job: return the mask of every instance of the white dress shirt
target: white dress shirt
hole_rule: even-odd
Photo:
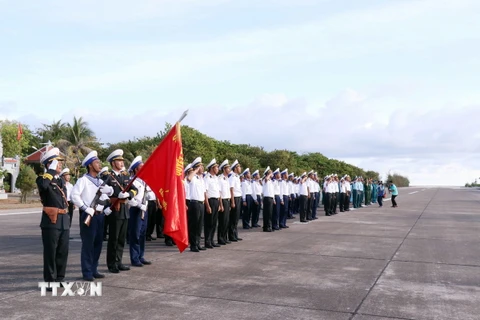
[[[248,195],[252,195],[252,182],[249,180],[245,180],[241,183],[242,197],[243,201],[246,201],[246,196]]]
[[[190,200],[201,201],[202,203],[205,199],[205,192],[206,192],[203,178],[202,178],[196,174],[191,178],[189,189],[190,187]]]
[[[225,199],[231,199],[230,187],[230,183],[228,177],[223,174],[218,177],[218,178],[220,185],[220,192],[222,200]]]
[[[275,194],[274,188],[274,184],[272,180],[267,180],[265,179],[263,183],[263,185],[262,192],[264,197],[269,197],[274,198]]]
[[[186,200],[190,200],[190,183],[187,179],[186,177],[184,180],[184,184]]]
[[[280,185],[278,180],[272,180],[273,185],[274,189],[274,194],[275,196],[280,195]]]
[[[306,181],[302,183],[301,181],[299,184],[299,195],[302,196],[302,195],[304,196],[308,196],[308,191],[309,193],[308,186],[308,181]]]
[[[73,185],[69,182],[67,182],[65,183],[67,192],[66,195],[67,201],[71,202],[71,195],[73,187]]]
[[[280,187],[280,196],[283,200],[283,196],[290,196],[290,194],[288,184],[286,180],[281,180],[279,181]]]
[[[258,200],[257,199],[259,195],[261,198],[263,188],[260,182],[260,180],[253,180],[252,183],[252,198],[253,196],[254,200]]]
[[[216,199],[220,198],[220,186],[219,177],[212,175],[209,173],[207,173],[204,179],[206,191],[207,193],[207,198],[216,198]]]
[[[230,187],[234,189],[233,190],[234,197],[240,197],[242,196],[242,192],[240,180],[239,176],[236,174],[234,173],[229,177]]]

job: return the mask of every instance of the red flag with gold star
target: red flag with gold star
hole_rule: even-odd
[[[186,210],[186,201],[184,183],[183,151],[180,127],[180,123],[178,121],[176,124],[163,139],[138,173],[137,177],[145,181],[156,195],[160,202],[165,220],[164,229],[164,234],[170,236],[175,242],[180,252],[182,252],[189,246]]]

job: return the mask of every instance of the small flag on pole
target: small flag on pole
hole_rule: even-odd
[[[23,132],[22,127],[20,123],[18,123],[17,134],[17,141],[20,141],[23,134]]]

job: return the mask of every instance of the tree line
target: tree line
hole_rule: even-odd
[[[21,140],[17,141],[17,133],[18,123],[14,121],[0,121],[1,131],[5,157],[12,157],[16,155],[24,157],[34,152],[34,147],[39,148],[44,144],[50,142],[59,148],[66,158],[66,165],[71,171],[74,177],[80,177],[85,171],[81,166],[81,162],[85,155],[92,150],[98,150],[99,158],[103,160],[114,150],[119,148],[124,150],[125,164],[127,168],[132,160],[140,154],[146,160],[173,125],[167,123],[154,137],[142,137],[114,143],[102,144],[97,138],[84,119],[75,117],[71,123],[56,121],[33,130],[22,124],[23,132]],[[318,152],[300,154],[289,150],[280,150],[266,151],[262,146],[253,146],[249,144],[234,144],[229,141],[214,139],[189,126],[181,126],[185,164],[192,161],[200,155],[206,163],[215,157],[219,162],[228,159],[232,161],[236,159],[246,168],[253,170],[260,169],[261,173],[268,166],[275,168],[288,169],[298,175],[306,171],[315,170],[321,177],[334,173],[341,175],[347,174],[352,177],[360,176],[377,180],[382,179],[377,171],[368,171],[340,160],[329,158]],[[38,166],[30,167],[22,164],[21,175],[17,181],[17,189],[31,188],[31,184],[23,183],[23,177],[30,180],[33,172],[40,175],[44,171]],[[386,181],[393,180],[398,187],[409,186],[409,178],[396,174],[389,174]]]

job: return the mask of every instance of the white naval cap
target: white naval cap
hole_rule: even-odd
[[[84,159],[82,162],[82,166],[89,167],[87,166],[96,160],[99,160],[98,157],[97,151],[91,151]]]
[[[69,176],[70,172],[70,169],[68,168],[63,169],[60,173],[59,176],[62,176],[68,174]]]
[[[242,173],[241,175],[245,175],[250,172],[250,169],[248,168],[246,168]]]
[[[137,156],[132,162],[128,170],[129,172],[133,172],[142,162],[143,164],[142,157],[143,156]]]
[[[60,157],[60,150],[56,147],[49,150],[44,153],[43,154],[40,160],[40,162],[44,165],[46,165],[49,161],[54,160],[61,161],[65,160]]]
[[[184,173],[187,173],[191,168],[192,170],[192,164],[191,163],[187,165],[184,170]]]
[[[252,177],[256,175],[259,175],[259,170],[255,170],[252,174]]]
[[[288,175],[290,177],[294,177],[294,173],[293,172]]]
[[[101,174],[108,171],[108,167],[106,166],[104,167],[103,167],[99,173],[100,176]]]
[[[314,171],[312,170],[310,171],[309,171],[307,175],[310,175],[314,173]]]
[[[231,167],[232,171],[236,166],[240,165],[239,164],[238,160],[236,160],[232,163]]]
[[[202,163],[202,159],[201,157],[197,157],[192,163],[192,168]]]
[[[264,176],[265,176],[269,173],[267,172],[272,170],[271,169],[268,165],[266,169],[264,172]]]
[[[284,170],[280,173],[283,175],[284,174],[288,174],[288,168]]]
[[[274,175],[278,173],[280,173],[280,169],[278,167],[273,173]]]
[[[207,166],[206,168],[208,169],[206,170],[210,170],[211,167],[215,165],[218,165],[215,158],[213,158]]]
[[[223,170],[224,167],[228,167],[230,166],[229,163],[228,159],[225,160],[220,164],[219,169],[222,170]]]
[[[112,162],[115,160],[124,160],[123,156],[124,152],[122,149],[116,149],[108,156],[106,160],[111,163]]]
[[[301,176],[301,178],[307,175],[307,173],[305,171]]]

